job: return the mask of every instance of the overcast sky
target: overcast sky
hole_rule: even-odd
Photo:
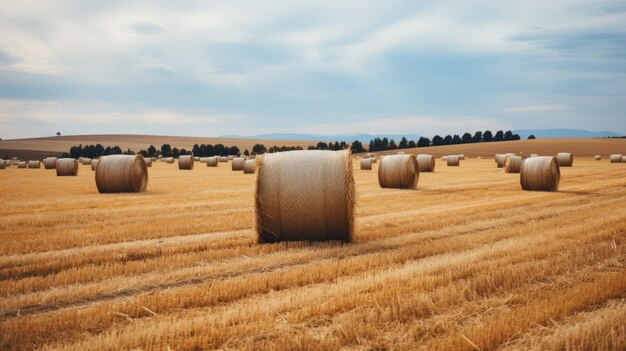
[[[594,0],[488,1],[405,1],[387,0],[237,1],[1,1],[0,8],[0,138],[48,136],[60,130],[63,134],[127,133],[205,136],[228,134],[249,135],[274,132],[340,134],[360,132],[429,135],[491,129],[546,128],[572,128],[615,131],[626,135],[626,2]]]

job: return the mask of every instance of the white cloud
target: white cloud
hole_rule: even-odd
[[[572,105],[562,104],[530,104],[521,106],[512,107],[504,109],[505,112],[534,112],[553,111],[568,110],[572,108]]]

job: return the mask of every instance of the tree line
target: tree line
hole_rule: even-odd
[[[410,148],[434,146],[462,144],[486,142],[494,142],[520,140],[520,136],[509,131],[503,132],[502,130],[498,131],[494,134],[488,130],[484,132],[478,131],[473,134],[465,133],[461,137],[457,134],[451,135],[447,135],[443,137],[436,135],[432,139],[420,137],[418,141],[408,140],[404,137],[397,144],[393,139],[383,138],[376,138],[370,141],[369,148],[369,152],[379,151]],[[535,139],[534,135],[530,135],[527,139]]]

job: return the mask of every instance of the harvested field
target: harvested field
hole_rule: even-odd
[[[0,349],[93,350],[143,349],[182,350],[221,348],[268,349],[370,349],[391,348],[400,350],[505,349],[626,349],[626,165],[577,156],[573,167],[561,168],[561,182],[557,193],[522,191],[519,174],[506,174],[494,165],[492,149],[487,160],[465,159],[460,167],[436,167],[435,173],[421,173],[417,190],[381,189],[377,180],[378,162],[371,171],[360,171],[358,161],[353,163],[357,197],[356,221],[352,244],[294,242],[256,245],[254,210],[254,176],[231,171],[230,167],[196,167],[190,172],[179,172],[177,165],[155,162],[149,171],[148,191],[138,194],[99,194],[90,167],[82,165],[77,177],[57,177],[47,170],[9,168],[0,172]]]

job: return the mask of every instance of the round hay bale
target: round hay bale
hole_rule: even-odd
[[[609,160],[610,158],[610,163],[622,163],[623,161],[623,155],[621,154],[611,154]]]
[[[56,168],[56,172],[57,176],[77,176],[79,169],[79,163],[76,159],[72,158],[61,158],[57,160],[55,168]]]
[[[558,153],[556,157],[558,163],[560,167],[569,167],[573,166],[573,155],[570,153]]]
[[[228,162],[229,160],[229,158],[225,156],[221,156],[220,158],[219,156],[219,162]]]
[[[379,185],[384,188],[416,189],[419,178],[419,170],[417,161],[414,155],[390,155],[384,157],[381,161],[378,172]]]
[[[458,155],[448,155],[447,158],[447,166],[459,166],[460,164],[460,159]]]
[[[369,158],[375,158],[377,156],[376,153],[368,153],[365,155]]]
[[[47,169],[55,169],[56,167],[56,162],[58,158],[56,157],[48,157],[43,160],[44,168]]]
[[[144,157],[144,161],[145,161],[147,167],[152,167],[152,162],[153,162],[152,158],[147,157],[149,158]],[[92,163],[93,165],[93,162]]]
[[[602,159],[601,155],[595,155],[594,159],[597,160],[601,160]]]
[[[459,155],[458,154],[459,160],[465,160],[465,155],[463,154]]]
[[[99,161],[99,159],[92,159],[91,162],[91,170],[94,171],[95,171],[96,168]],[[145,162],[145,159],[144,160]]]
[[[142,192],[146,190],[148,181],[148,173],[144,158],[138,155],[111,155],[101,157],[96,168],[95,175],[97,188],[100,193]]]
[[[219,163],[218,157],[208,157],[206,161],[207,166],[210,167],[217,167]]]
[[[416,158],[418,164],[419,172],[434,172],[435,168],[435,160],[434,156],[426,154],[419,154]]]
[[[200,161],[200,157],[194,157],[194,161]]]
[[[498,168],[500,168],[504,167],[504,163],[506,159],[506,154],[496,154],[495,158],[495,162],[496,162]]]
[[[504,168],[505,173],[520,173],[523,160],[524,159],[520,156],[507,156],[505,161]]]
[[[348,150],[340,151],[303,150],[268,154],[258,160],[258,173],[256,183],[256,198],[255,205],[257,237],[260,243],[298,240],[319,241],[330,240],[351,241],[353,229],[355,200],[355,194],[350,153]]]
[[[403,151],[399,151],[395,154],[403,155],[401,154],[405,154],[405,152]]]
[[[626,163],[626,156],[623,156],[622,159],[622,163]]]
[[[207,163],[208,159],[208,157],[201,157],[200,159],[199,157],[199,162],[202,163]]]
[[[41,166],[41,162],[37,160],[30,160],[28,163],[28,168],[31,169],[39,169]]]
[[[376,157],[372,157],[371,159],[373,164],[376,164],[378,160],[378,158]]]
[[[81,162],[83,166],[84,165],[91,165],[91,160],[93,159],[89,158],[83,158]]]
[[[522,189],[526,190],[543,191],[557,191],[560,180],[560,167],[555,157],[534,157],[524,160],[521,167],[520,176],[520,182]]]
[[[18,165],[17,163],[18,168],[27,168],[27,163],[24,161],[18,161]]]
[[[440,159],[445,162],[447,161],[447,156],[444,156]]]
[[[234,159],[234,155],[228,155],[227,158],[230,162],[231,161]]]
[[[256,171],[257,166],[256,163],[257,162],[256,159],[248,159],[250,160],[245,160],[243,166],[243,173],[246,174],[254,174]]]
[[[363,170],[371,170],[372,168],[372,159],[370,158],[364,158],[360,160],[360,169]]]
[[[165,162],[169,164],[173,164],[174,163],[174,159],[173,157],[169,157],[165,159]]]
[[[531,154],[527,157],[538,157],[538,154]]]
[[[232,171],[241,171],[243,170],[244,158],[238,157],[232,159],[231,168],[232,166]]]
[[[193,170],[194,162],[194,157],[190,155],[183,155],[179,156],[178,161],[179,170]]]
[[[6,169],[7,165],[6,167],[6,162],[4,160],[0,160],[0,169]]]

